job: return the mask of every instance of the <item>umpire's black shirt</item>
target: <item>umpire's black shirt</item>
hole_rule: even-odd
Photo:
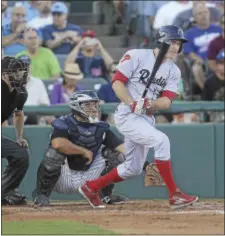
[[[1,119],[1,123],[2,123],[9,118],[14,111],[15,109],[19,111],[23,111],[23,107],[27,99],[28,94],[26,89],[27,88],[23,87],[23,91],[25,92],[21,93],[18,92],[14,89],[11,93],[8,86],[4,80],[1,80]]]

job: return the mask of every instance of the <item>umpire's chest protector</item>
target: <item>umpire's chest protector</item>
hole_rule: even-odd
[[[107,132],[110,126],[106,123],[104,122],[92,123],[80,122],[75,119],[73,115],[68,116],[64,117],[58,119],[53,122],[53,127],[57,128],[59,125],[65,129],[69,130],[68,131],[69,136],[69,140],[76,145],[83,147],[89,150],[93,153],[93,159],[94,161],[95,157],[103,143],[104,140]],[[71,157],[68,158],[69,166],[73,169],[79,169],[79,170],[83,169],[81,160],[79,162],[79,157],[75,157],[69,158]],[[89,166],[85,166],[85,168],[84,169],[88,169]]]

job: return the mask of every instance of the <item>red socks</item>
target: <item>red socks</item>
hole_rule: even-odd
[[[164,181],[168,189],[170,197],[175,191],[176,189],[177,188],[175,183],[173,177],[172,171],[171,164],[170,160],[165,161],[157,160],[155,158],[155,162],[160,174]]]
[[[112,183],[114,183],[119,182],[124,180],[118,175],[117,168],[115,168],[110,171],[110,172],[103,176],[91,181],[87,181],[87,186],[92,190],[96,192],[105,187],[111,184]]]
[[[164,181],[168,189],[170,197],[175,191],[176,189],[177,188],[173,178],[171,164],[170,160],[166,161],[162,161],[158,160],[155,159],[155,162],[160,174]],[[123,181],[123,179],[118,175],[117,168],[115,168],[105,175],[94,180],[90,181],[87,182],[87,186],[92,190],[96,192],[112,183]]]

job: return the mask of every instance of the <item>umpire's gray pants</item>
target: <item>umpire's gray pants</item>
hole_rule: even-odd
[[[17,188],[18,188],[24,177],[27,171],[29,164],[29,156],[30,156],[28,148],[24,148],[14,141],[2,135],[1,136],[1,158],[6,158],[8,162],[8,164],[4,170],[2,176],[2,196],[4,196],[8,192]]]

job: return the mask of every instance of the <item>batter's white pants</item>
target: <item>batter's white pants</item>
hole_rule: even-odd
[[[83,185],[86,181],[91,180],[98,178],[101,174],[105,167],[105,161],[103,157],[99,154],[98,154],[88,170],[86,171],[79,171],[71,170],[68,165],[67,160],[65,163],[61,168],[61,174],[53,190],[54,191],[60,193],[71,194],[76,193],[78,192],[78,188]]]
[[[125,162],[121,164],[117,167],[118,173],[121,178],[125,179],[142,174],[143,166],[148,154],[149,148],[154,148],[154,157],[159,160],[170,160],[170,142],[166,134],[158,130],[154,127],[155,123],[154,117],[150,117],[143,115],[139,115],[132,113],[121,113],[118,109],[114,117],[115,123],[118,129],[124,136],[125,140],[126,158]]]

